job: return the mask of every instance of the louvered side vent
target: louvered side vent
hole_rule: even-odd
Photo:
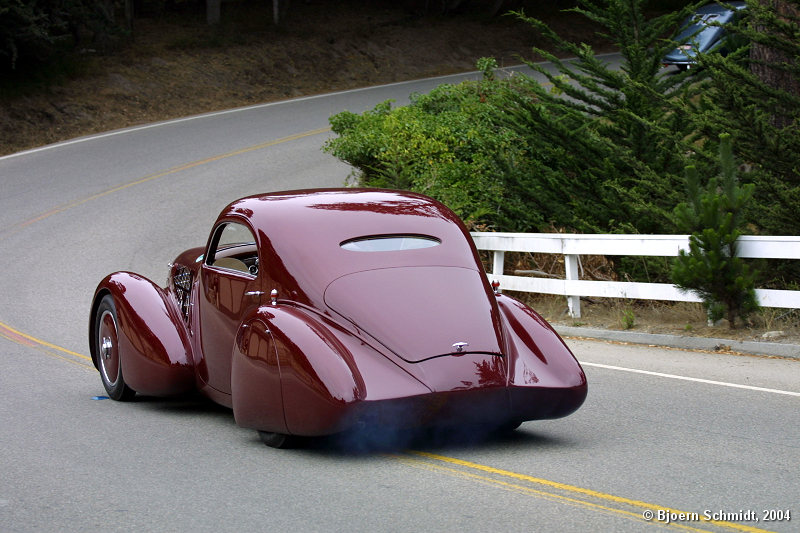
[[[173,278],[174,291],[183,317],[187,324],[189,323],[189,318],[191,306],[192,273],[188,268],[181,266],[177,266]]]

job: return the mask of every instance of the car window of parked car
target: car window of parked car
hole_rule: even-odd
[[[431,247],[439,245],[441,241],[433,237],[418,235],[380,235],[376,236],[370,236],[360,237],[342,242],[340,246],[345,250],[361,252],[377,252],[419,249]]]

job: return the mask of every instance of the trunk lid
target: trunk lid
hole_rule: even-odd
[[[463,267],[421,266],[417,267],[400,267],[370,270],[345,275],[330,283],[325,292],[325,302],[333,310],[357,326],[405,361],[415,363],[443,355],[460,356],[477,353],[502,355],[501,327],[492,295],[480,272]]]

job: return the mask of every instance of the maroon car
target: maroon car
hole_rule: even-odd
[[[113,272],[99,284],[91,308],[89,341],[92,358],[110,398],[125,401],[138,394],[160,396],[181,394],[196,390],[232,410],[238,425],[258,430],[263,441],[270,446],[287,447],[298,436],[323,436],[367,426],[410,428],[472,424],[512,429],[527,420],[563,417],[575,411],[584,401],[588,387],[582,369],[560,337],[540,315],[517,300],[491,289],[471,237],[455,214],[439,202],[410,192],[354,189],[325,189],[264,194],[237,200],[221,211],[205,247],[188,250],[174,260],[165,289],[136,273]]]

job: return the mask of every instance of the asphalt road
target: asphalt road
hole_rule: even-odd
[[[725,355],[567,339],[587,373],[591,391],[584,407],[562,420],[525,423],[512,437],[480,440],[470,431],[415,440],[402,447],[364,449],[360,442],[321,440],[307,449],[287,451],[265,448],[253,431],[236,427],[231,413],[200,398],[144,399],[126,404],[96,398],[105,393],[87,355],[88,306],[96,283],[111,270],[132,270],[163,283],[169,262],[183,249],[204,243],[217,212],[233,198],[270,190],[341,185],[350,169],[321,152],[328,116],[345,108],[358,112],[390,97],[403,103],[410,92],[432,89],[440,79],[282,102],[115,132],[0,158],[0,414],[0,531],[258,531],[272,529],[302,531],[644,531],[666,527],[667,517],[682,529],[797,531],[800,518],[800,361]],[[704,522],[705,513],[721,523]]]

